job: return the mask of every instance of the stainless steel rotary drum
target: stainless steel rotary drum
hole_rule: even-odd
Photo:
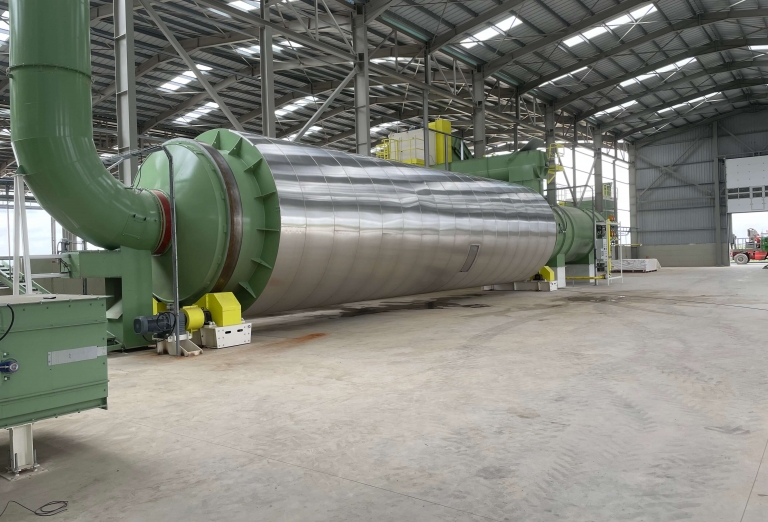
[[[279,248],[270,279],[246,314],[251,315],[515,281],[527,279],[548,261],[555,245],[556,228],[552,210],[540,195],[519,185],[407,165],[243,133],[236,133],[259,151],[272,174],[279,199],[280,221]]]

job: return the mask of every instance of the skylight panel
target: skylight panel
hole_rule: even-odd
[[[260,54],[260,47],[257,43],[246,47],[241,47],[236,49],[237,53],[247,56],[252,56]],[[281,52],[285,49],[281,46],[273,43],[272,47],[274,52]],[[302,46],[299,44],[292,44],[297,48]]]
[[[172,91],[176,91],[183,86],[188,84],[197,79],[192,71],[187,71],[177,76],[168,82],[164,83],[160,88],[161,89]],[[200,71],[207,71],[211,70],[211,67],[206,66],[198,64],[197,66]]]
[[[648,79],[657,77],[658,75],[654,72],[644,74],[628,80],[625,80],[619,84],[623,87],[628,86],[628,85],[641,82]]]
[[[497,30],[493,27],[491,27],[481,31],[474,35],[474,38],[480,41],[485,41],[499,34]]]
[[[583,38],[590,39],[605,33],[609,31],[607,28],[602,26],[598,26],[582,33]]]
[[[214,8],[208,8],[208,11],[225,18],[233,18],[228,14],[226,13]]]
[[[257,43],[257,45],[253,45],[246,47],[241,47],[236,49],[236,52],[246,55],[250,56],[253,55],[258,55],[260,52],[260,47]]]
[[[296,100],[292,103],[281,108],[275,111],[276,115],[281,117],[295,111],[301,107],[313,104],[316,106],[316,100],[312,95]]]
[[[674,63],[659,68],[649,73],[638,76],[620,83],[623,87],[634,83],[638,83],[651,78],[658,77],[662,73],[673,71],[678,71],[687,65],[695,61],[695,58],[685,58]]]
[[[628,24],[633,22],[633,19],[629,16],[631,15],[624,15],[620,17],[615,19],[608,22],[607,25],[611,27],[615,27]]]
[[[294,104],[289,104],[280,109],[276,110],[275,113],[278,116],[282,116],[294,111],[295,110],[299,108],[299,106]]]
[[[657,11],[655,4],[649,4],[649,5],[642,7],[630,12],[630,16],[636,21],[639,21],[646,16],[651,13]]]
[[[373,132],[380,132],[397,125],[397,122],[385,122],[383,123],[375,126],[370,129]]]
[[[634,100],[628,102],[611,107],[603,111],[596,113],[595,112],[595,116],[601,116],[605,115],[622,110],[624,110],[638,103]]]
[[[494,25],[503,32],[506,32],[517,25],[521,24],[520,20],[515,16],[511,16]]]
[[[626,14],[620,16],[609,21],[604,24],[594,27],[564,41],[563,43],[569,47],[574,46],[592,39],[609,31],[609,28],[615,28],[621,26],[639,22],[644,17],[657,10],[654,4],[649,5],[636,9]]]
[[[710,101],[708,100],[723,93],[721,92],[717,92],[715,93],[711,93],[707,95],[698,97],[691,100],[658,110],[657,113],[659,114],[667,112],[676,109],[687,106],[693,108],[693,105],[705,101]]]
[[[316,105],[316,101],[315,97],[310,95],[304,98],[297,100],[294,102],[296,105],[303,106],[314,104]]]
[[[624,15],[619,17],[612,20],[606,24],[609,27],[617,27],[621,25],[632,24],[632,17],[628,15]]]
[[[209,102],[204,105],[193,110],[178,118],[173,121],[176,123],[188,123],[205,115],[218,108],[218,104],[215,102]]]
[[[512,28],[523,23],[515,16],[511,16],[475,34],[469,39],[462,41],[461,45],[466,48],[471,48],[479,43],[505,34]]]
[[[287,47],[296,49],[304,47],[305,46],[301,44],[290,40],[286,40],[284,43]],[[274,48],[274,43],[273,46]]]
[[[238,9],[245,11],[251,11],[259,8],[259,1],[250,1],[250,2],[242,0],[237,0],[235,1],[229,2],[229,5]]]
[[[678,61],[672,64],[659,68],[655,72],[659,73],[666,72],[674,70],[678,70],[696,60],[693,58],[687,58]]]
[[[568,73],[553,79],[541,85],[553,84],[558,81],[565,78],[570,77],[575,74],[579,72],[583,71],[587,69],[586,65],[585,67],[580,68],[570,73]]]
[[[585,41],[581,35],[577,35],[566,40],[564,42],[567,46],[572,47],[576,45]]]
[[[9,38],[9,30],[10,30],[8,22],[9,16],[9,11],[5,10],[0,16],[0,41],[6,42]]]
[[[304,133],[304,137],[305,136],[319,132],[322,130],[322,127],[316,125],[311,127]],[[298,136],[298,132],[297,132],[287,137],[290,140],[294,140]]]

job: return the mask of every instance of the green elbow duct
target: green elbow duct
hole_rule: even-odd
[[[10,82],[12,142],[18,165],[18,172],[25,174],[25,181],[39,202],[63,227],[92,244],[110,249],[123,246],[160,253],[167,245],[167,200],[162,193],[130,188],[117,181],[102,165],[93,141],[91,94],[89,0],[10,0],[10,65],[7,72]]]

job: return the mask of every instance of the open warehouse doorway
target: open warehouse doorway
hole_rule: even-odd
[[[729,246],[729,256],[732,264],[745,265],[749,263],[758,263],[765,264],[768,257],[768,204],[766,200],[768,189],[768,160],[763,156],[727,159],[725,163],[726,169],[726,176]]]

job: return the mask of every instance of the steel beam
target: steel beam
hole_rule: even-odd
[[[299,90],[294,90],[274,100],[274,108],[278,109],[298,99],[311,95],[315,95],[335,89],[341,83],[338,81],[328,81],[304,86]],[[240,117],[240,121],[243,125],[249,121],[262,117],[262,106],[257,107]]]
[[[370,91],[368,46],[366,16],[361,8],[352,18],[352,43],[357,61],[355,69],[356,73],[354,79],[355,132],[356,153],[367,156],[371,154],[370,115],[370,108],[369,97]]]
[[[514,147],[515,151],[519,151],[519,125],[515,122],[513,131]],[[515,102],[515,118],[520,121],[520,96],[516,93],[514,98]]]
[[[557,42],[616,16],[636,6],[647,2],[647,0],[626,0],[619,3],[569,26],[563,30],[552,33],[529,44],[492,60],[485,65],[483,69],[486,75],[489,76],[497,72],[511,62],[521,57],[532,53],[544,47]]]
[[[105,18],[112,17],[116,10],[116,5],[112,4],[107,4],[96,7],[90,9],[90,18],[91,22],[95,22]],[[139,0],[125,0],[131,10],[135,10],[142,7]]]
[[[423,131],[424,163],[425,168],[430,166],[430,140],[429,117],[429,93],[432,79],[431,62],[431,56],[425,47],[424,54],[424,82],[427,88],[422,90]]]
[[[373,0],[365,4],[364,24],[367,24],[375,20],[379,16],[385,12],[396,0]]]
[[[321,122],[345,112],[353,110],[353,107],[349,106],[340,106],[326,111],[314,122],[316,123]],[[299,123],[289,127],[280,129],[277,133],[277,138],[284,138],[298,132],[305,124]]]
[[[715,262],[716,266],[720,266],[724,265],[723,261],[721,223],[720,186],[719,159],[718,134],[718,121],[712,122],[712,140],[711,144],[712,160],[713,161],[712,168],[713,188],[712,192],[714,200],[715,241]]]
[[[261,104],[262,132],[263,136],[272,138],[276,137],[276,126],[274,76],[273,33],[273,28],[264,25],[259,27],[260,74],[261,94],[262,106]],[[269,20],[269,6],[267,0],[262,0],[259,5],[261,18]]]
[[[526,0],[506,0],[496,6],[484,11],[477,16],[457,26],[434,37],[430,44],[430,48],[434,53],[457,37],[466,34],[478,27],[485,24],[494,18],[508,12],[524,2]]]
[[[210,47],[215,47],[221,45],[231,44],[254,40],[256,36],[249,36],[238,33],[226,33],[218,35],[192,38],[179,41],[179,44],[188,52]],[[169,45],[159,52],[149,57],[136,67],[134,74],[136,78],[140,78],[157,68],[159,65],[177,58],[174,48]],[[94,94],[93,106],[99,103],[109,96],[115,93],[117,87],[115,82],[114,82]],[[124,2],[131,0],[120,0]]]
[[[651,94],[679,88],[684,89],[690,89],[691,86],[687,84],[696,79],[725,72],[730,72],[752,67],[764,67],[768,66],[768,59],[758,59],[736,62],[728,62],[722,65],[711,68],[706,68],[689,75],[681,77],[673,81],[665,82],[654,88],[645,90],[635,95],[630,96],[601,105],[597,106],[593,109],[579,114],[577,119],[582,120],[616,106],[640,99]]]
[[[672,168],[667,166],[658,164],[641,155],[638,154],[638,157],[652,166],[660,169],[662,172],[661,176],[648,187],[640,194],[640,198],[642,198],[643,193],[656,183],[662,179],[665,174],[687,185],[693,186],[709,197],[712,197],[712,191],[703,187],[699,184],[685,177]]]
[[[474,158],[481,158],[485,156],[486,140],[485,126],[486,122],[485,93],[484,88],[485,86],[484,77],[481,71],[473,71],[472,76],[472,96],[474,105],[473,110],[473,131],[474,153]]]
[[[740,80],[718,85],[708,89],[696,91],[692,94],[676,98],[661,105],[649,107],[639,112],[632,113],[622,118],[614,119],[608,123],[601,125],[606,130],[611,129],[650,114],[657,113],[659,110],[696,99],[703,96],[720,92],[764,85],[766,82],[764,78],[759,78],[755,79]]]
[[[206,48],[243,43],[259,39],[259,27],[254,28],[246,28],[236,31],[181,40],[178,42],[189,52]],[[288,70],[300,67],[313,67],[349,63],[349,59],[335,56],[303,57],[299,61],[275,62],[275,70]],[[176,58],[176,54],[171,46],[167,47],[143,61],[136,69],[135,77],[140,78],[161,64]],[[115,92],[115,84],[112,83],[95,94],[93,104],[97,104]],[[421,48],[421,46],[411,45],[401,47],[399,51],[401,56],[411,56]],[[371,58],[390,56],[393,48],[385,48]],[[330,17],[321,16],[320,19],[325,21],[326,26],[335,29],[328,21]],[[292,28],[299,22],[289,22],[287,27]],[[6,80],[0,80],[0,93],[4,89],[3,82]],[[110,17],[112,12],[110,8]]]
[[[174,106],[160,113],[156,116],[144,122],[139,129],[139,133],[143,134],[147,132],[163,121],[174,116],[187,109],[190,109],[208,99],[210,96],[206,90],[204,92],[196,94]],[[247,77],[242,75],[234,75],[223,80],[212,86],[215,91],[219,92],[233,85],[239,81]]]
[[[768,38],[754,38],[750,39],[718,40],[708,44],[690,49],[682,53],[678,53],[643,67],[631,71],[621,76],[609,78],[602,82],[595,84],[556,100],[555,108],[560,109],[581,98],[602,90],[617,86],[624,82],[645,74],[651,73],[662,67],[673,64],[681,60],[729,50],[752,45],[768,45]]]
[[[636,149],[634,144],[627,144],[628,160],[628,175],[629,197],[630,223],[630,244],[631,258],[635,259],[639,258],[638,251],[639,237],[638,223],[637,216],[638,208],[636,176]]]
[[[236,130],[244,130],[240,123],[212,86],[210,84],[186,51],[179,43],[168,27],[150,5],[150,0],[139,0],[148,14],[153,20],[165,37],[190,69],[212,99],[218,104],[219,108],[225,115]]]
[[[328,81],[303,86],[292,91],[287,94],[275,99],[270,113],[273,114],[275,110],[305,96],[318,94],[329,91],[337,87],[341,83],[337,81]],[[165,120],[203,101],[208,97],[206,92],[194,95],[173,107],[144,122],[140,129],[140,133],[144,133]],[[252,67],[247,67],[213,85],[214,89],[218,92],[246,79],[259,76],[260,72]],[[239,118],[241,124],[263,117],[263,105],[259,105]],[[377,103],[394,103],[407,101],[403,96],[389,98],[383,98]],[[377,78],[372,81],[377,85],[388,85],[394,83],[388,79],[382,78]],[[278,71],[283,69],[283,62],[275,62],[272,67]],[[433,93],[429,98],[433,100],[445,99]],[[292,132],[301,128],[300,126]]]
[[[545,130],[544,136],[547,154],[550,154],[551,147],[555,142],[555,122],[554,107],[551,105],[547,105],[544,112]],[[552,206],[557,205],[557,187],[556,172],[552,177],[547,179],[547,201]]]
[[[693,17],[675,22],[655,31],[651,32],[605,51],[578,61],[555,72],[543,75],[533,81],[523,84],[520,88],[521,93],[526,92],[563,75],[591,65],[600,61],[626,52],[640,45],[647,43],[664,36],[691,28],[702,27],[730,19],[736,20],[746,18],[758,18],[768,16],[768,8],[762,9],[748,9],[712,12],[699,14]],[[623,6],[627,2],[619,4]]]
[[[276,33],[284,35],[288,39],[310,48],[319,50],[331,55],[347,59],[350,63],[355,62],[355,59],[348,51],[326,43],[316,40],[305,33],[296,32],[286,28],[280,24],[246,11],[233,7],[229,4],[220,0],[196,0],[197,3],[204,4],[228,15],[259,27],[270,27]],[[143,2],[147,0],[139,0]]]
[[[372,127],[383,123],[395,121],[403,121],[416,118],[423,118],[423,113],[422,109],[413,109],[415,110],[399,111],[394,115],[375,118],[370,121]],[[349,130],[338,133],[319,143],[320,146],[326,146],[355,135],[355,129],[349,129]],[[434,116],[445,115],[456,115],[455,109],[447,109],[443,111],[439,111],[437,114],[433,113]]]
[[[133,0],[114,0],[115,71],[117,130],[117,148],[118,154],[123,154],[129,151],[138,149],[137,112],[134,53],[134,9]],[[119,176],[124,184],[131,185],[136,175],[138,168],[138,157],[130,156],[123,160],[118,167]]]
[[[324,113],[325,111],[357,73],[357,67],[355,66],[340,84],[332,93],[322,105],[298,132],[293,141],[300,141],[304,135]]]
[[[389,77],[397,81],[395,84],[409,84],[414,87],[421,90],[427,89],[433,94],[440,96],[444,99],[454,101],[458,105],[467,109],[455,108],[462,111],[471,116],[473,104],[472,101],[456,95],[450,92],[432,85],[428,86],[423,82],[419,81],[388,68],[374,64],[369,64],[370,70],[380,75]],[[517,123],[522,127],[538,133],[543,132],[543,127],[538,125],[523,121],[505,113],[499,113],[491,111],[486,116],[513,124]]]
[[[596,127],[593,132],[594,168],[593,166],[594,178],[594,191],[593,208],[597,213],[602,213],[604,209],[603,194],[603,173],[602,156],[603,138],[602,129]]]
[[[698,126],[707,125],[713,122],[742,113],[749,112],[753,113],[766,111],[766,109],[752,106],[749,106],[715,115],[696,122],[684,124],[678,127],[673,127],[666,131],[650,135],[632,142],[638,148],[647,146],[657,141],[671,137],[687,131]]]
[[[706,103],[683,114],[676,113],[672,114],[668,117],[662,118],[638,127],[633,128],[618,135],[618,139],[623,139],[631,136],[637,133],[660,126],[667,125],[676,120],[683,119],[696,115],[703,111],[712,110],[719,106],[731,105],[742,102],[751,102],[764,100],[768,99],[768,92],[761,94],[751,94],[718,101],[714,103]],[[669,130],[676,129],[674,127]],[[641,141],[646,138],[641,138]]]

